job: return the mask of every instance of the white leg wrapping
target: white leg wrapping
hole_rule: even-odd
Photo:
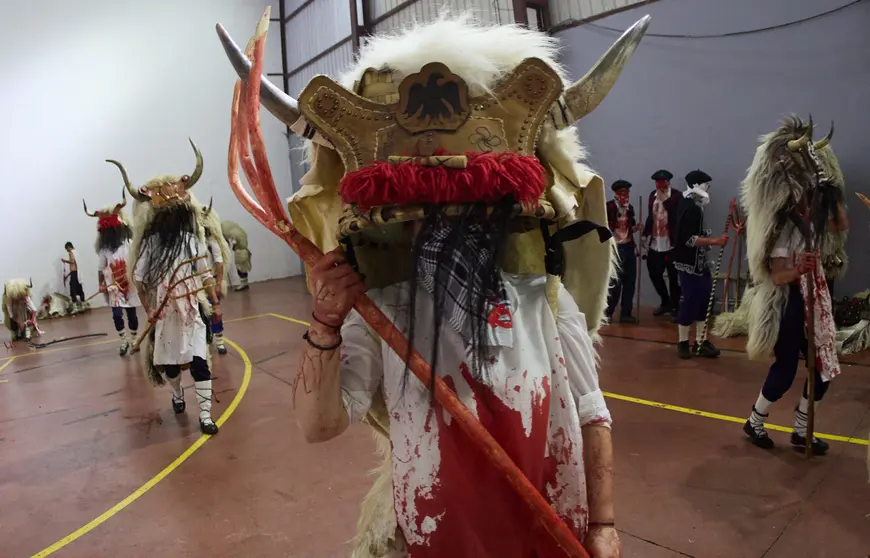
[[[206,380],[204,381],[198,381],[194,383],[195,391],[200,410],[200,421],[211,421],[212,389],[212,380]]]

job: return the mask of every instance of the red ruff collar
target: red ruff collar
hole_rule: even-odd
[[[426,166],[410,161],[397,164],[380,161],[346,174],[340,183],[340,194],[343,202],[355,204],[363,210],[386,205],[406,205],[418,203],[494,203],[510,195],[520,204],[534,204],[546,188],[546,173],[537,157],[505,153],[501,154],[466,152],[467,164],[466,169],[453,169],[440,166]]]
[[[98,232],[108,228],[113,228],[118,227],[122,225],[120,218],[116,215],[100,216],[98,222]]]

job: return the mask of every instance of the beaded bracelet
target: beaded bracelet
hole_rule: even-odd
[[[331,346],[322,346],[315,343],[311,340],[307,331],[303,335],[303,339],[312,347],[321,351],[325,352],[334,350],[340,347],[343,341],[341,335],[339,335],[338,341],[335,345]]]

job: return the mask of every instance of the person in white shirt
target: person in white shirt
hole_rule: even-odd
[[[655,190],[650,194],[647,204],[647,217],[642,234],[642,250],[646,255],[648,272],[652,283],[661,300],[661,305],[653,311],[654,316],[670,314],[676,319],[679,309],[681,294],[673,253],[676,231],[676,213],[683,197],[680,192],[671,188],[670,184],[673,174],[663,168],[650,175],[655,184]],[[666,271],[668,276],[668,281],[663,280]]]
[[[806,123],[794,115],[784,121],[776,131],[764,136],[741,187],[741,204],[746,214],[747,252],[752,281],[757,287],[749,308],[749,319],[747,352],[752,359],[775,357],[743,430],[753,444],[764,449],[772,449],[774,444],[765,427],[770,408],[789,390],[797,374],[802,354],[807,355],[811,341],[816,357],[813,366],[813,409],[817,407],[830,387],[830,381],[841,372],[836,351],[836,333],[831,306],[831,298],[818,249],[825,234],[846,231],[849,225],[841,190],[826,175],[816,155],[812,135],[812,122]],[[813,454],[824,455],[830,447],[826,442],[815,437],[808,441],[809,383],[808,378],[797,406],[790,444],[801,451],[809,441]],[[810,291],[813,295],[814,337],[808,340],[806,307]]]
[[[128,192],[139,202],[135,212],[133,241],[129,253],[129,279],[135,285],[149,322],[153,325],[143,350],[148,378],[156,385],[163,385],[164,374],[172,389],[172,406],[175,413],[184,414],[186,407],[181,380],[181,370],[189,370],[194,380],[194,389],[199,406],[199,425],[204,434],[217,434],[218,428],[211,416],[212,386],[207,339],[208,304],[201,298],[203,290],[214,302],[210,309],[220,318],[220,304],[214,288],[214,278],[206,260],[207,252],[203,228],[197,215],[201,208],[188,191],[201,177],[203,165],[201,154],[191,139],[197,162],[193,175],[155,177],[137,190],[132,186],[122,165],[115,161],[108,161],[119,167]]]
[[[98,233],[95,247],[99,257],[98,280],[99,290],[105,294],[112,312],[112,316],[115,328],[121,339],[120,356],[125,356],[136,339],[139,325],[139,321],[136,309],[140,304],[138,293],[128,279],[127,261],[131,242],[131,232],[122,210],[126,205],[126,195],[122,192],[123,202],[94,212],[89,212],[87,206],[83,201],[84,210],[87,215],[98,219],[97,226]],[[124,313],[126,316],[129,333],[125,327]]]

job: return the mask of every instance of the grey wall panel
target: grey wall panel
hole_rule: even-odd
[[[291,95],[296,96],[301,92],[310,79],[316,75],[327,75],[331,77],[336,78],[344,71],[348,68],[352,61],[352,46],[349,39],[338,48],[312,64],[300,72],[291,76],[288,81],[288,90]]]
[[[646,0],[549,0],[549,4],[551,20],[551,25],[556,26],[560,25],[573,21],[578,21],[612,11],[618,9],[645,1]]]
[[[287,56],[288,70],[290,71],[316,56],[330,47],[340,40],[350,35],[350,16],[348,0],[315,0],[287,22],[286,32],[287,40]]]
[[[427,22],[436,19],[445,7],[455,13],[470,11],[480,20],[496,23],[512,23],[514,18],[511,0],[420,0],[374,26],[375,32],[382,33],[401,28],[417,22]],[[402,2],[397,0],[374,0],[372,17],[376,19]]]
[[[851,229],[847,250],[852,259],[847,276],[834,287],[837,298],[867,288],[870,262],[864,255],[870,214],[852,192],[868,189],[870,174],[866,153],[866,137],[870,124],[870,36],[866,31],[870,15],[870,4],[865,2],[799,24],[735,36],[695,39],[660,37],[654,35],[715,35],[773,27],[843,7],[850,0],[661,0],[559,33],[563,46],[563,62],[573,77],[582,76],[623,30],[646,13],[652,16],[649,31],[610,94],[597,109],[578,124],[580,136],[588,148],[590,165],[610,184],[619,177],[634,183],[632,198],[649,195],[654,186],[649,177],[658,168],[668,168],[675,176],[673,186],[685,190],[684,174],[699,167],[712,176],[711,201],[705,210],[708,227],[721,235],[730,199],[734,197],[758,146],[757,137],[775,129],[780,118],[793,111],[805,117],[811,112],[817,124],[817,138],[826,132],[831,119],[837,123],[832,144],[845,177]],[[658,302],[648,281],[643,288],[646,303]]]

